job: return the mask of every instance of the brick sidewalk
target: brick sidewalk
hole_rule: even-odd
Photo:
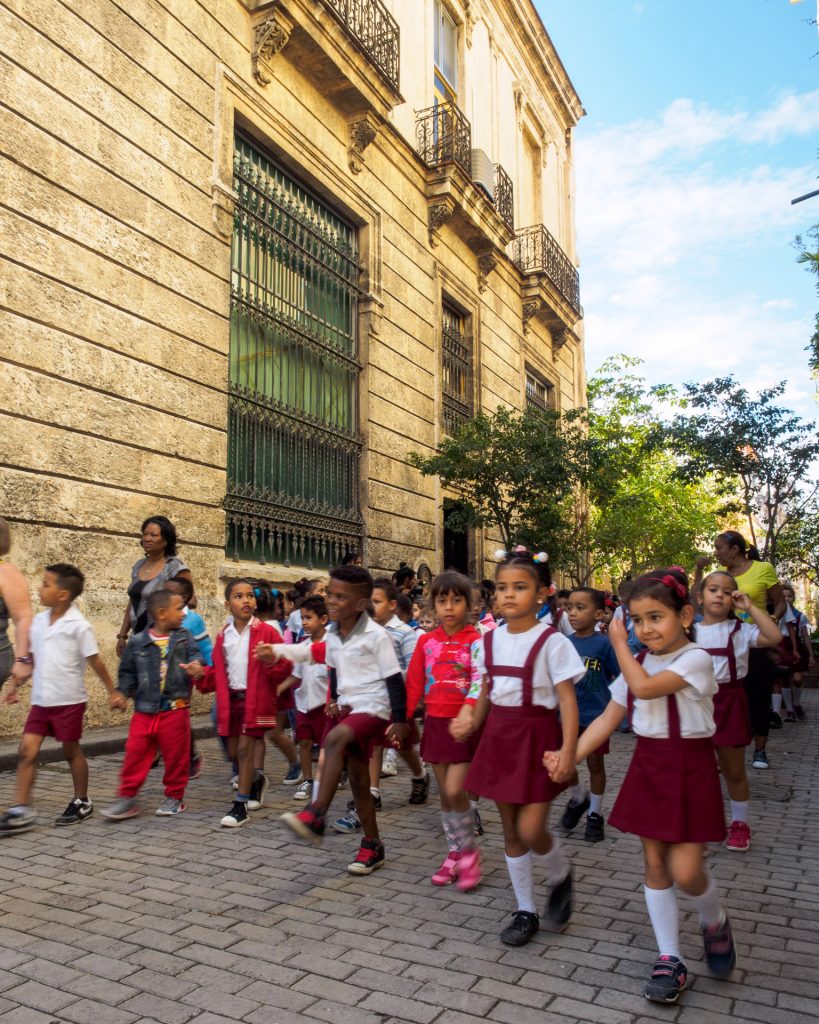
[[[577,891],[575,918],[565,935],[540,934],[526,949],[514,951],[500,945],[496,936],[512,906],[495,808],[484,807],[487,879],[474,894],[432,889],[427,879],[443,853],[436,805],[408,807],[408,774],[385,781],[381,826],[387,845],[388,865],[370,878],[353,878],[344,871],[357,846],[355,837],[329,834],[319,849],[293,842],[275,818],[294,805],[288,788],[272,786],[267,805],[243,831],[220,830],[218,820],[231,804],[226,769],[214,740],[204,742],[205,774],[188,788],[188,812],[175,820],[146,816],[116,825],[97,817],[63,830],[49,824],[71,797],[69,773],[60,763],[42,767],[36,800],[44,825],[0,842],[0,1024],[152,1024],[227,1024],[238,1020],[259,1024],[329,1021],[333,1024],[475,1024],[483,1020],[521,1024],[644,1024],[655,1020],[706,1024],[815,1024],[819,1011],[816,971],[819,928],[819,841],[811,831],[817,809],[817,691],[806,691],[810,722],[789,726],[772,736],[770,772],[751,772],[754,843],[748,855],[715,850],[709,861],[731,908],[739,950],[739,969],[730,983],[706,977],[695,919],[684,914],[684,950],[693,978],[678,1007],[659,1007],[642,999],[642,985],[654,952],[643,897],[639,841],[613,832],[597,847],[569,838]],[[120,754],[92,761],[92,798],[103,807],[114,793]],[[609,763],[611,792],[621,779],[634,739],[617,735]],[[160,774],[153,772],[144,798],[147,813],[161,800]],[[0,801],[7,805],[13,793],[13,777],[0,774]],[[272,750],[267,756],[272,777],[282,777],[280,756]]]

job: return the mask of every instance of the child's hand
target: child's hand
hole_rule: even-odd
[[[553,777],[553,773],[559,770],[560,759],[560,755],[559,751],[546,751],[543,755],[543,765],[551,777]]]
[[[397,723],[391,723],[387,729],[385,735],[385,740],[392,746],[397,749],[409,733],[409,726],[405,723],[401,724]]]
[[[279,660],[273,648],[273,644],[268,644],[260,643],[254,648],[253,655],[255,659],[262,662],[273,663]]]
[[[573,776],[576,770],[576,765],[573,757],[569,756],[566,751],[562,750],[557,754],[557,765],[548,771],[553,781],[558,784],[566,782]]]
[[[461,709],[457,717],[450,722],[449,731],[451,736],[458,742],[464,742],[474,731],[474,713],[471,706],[464,705]]]
[[[16,685],[10,680],[3,689],[0,695],[0,703],[7,705],[19,703],[20,699]]]
[[[749,612],[752,606],[752,602],[750,596],[742,591],[737,590],[732,593],[732,600],[734,608],[744,612]]]
[[[340,712],[339,705],[334,701],[328,701],[325,709],[325,713],[328,717],[335,718],[339,716]]]
[[[180,664],[180,668],[192,679],[199,680],[203,678],[205,674],[205,672],[201,662],[197,661],[193,661],[186,664]]]
[[[608,636],[613,646],[623,645],[628,646],[628,633],[624,621],[619,617],[613,619],[608,630]]]
[[[109,694],[109,707],[113,710],[121,710],[123,711],[127,709],[127,699],[118,691],[114,691]]]

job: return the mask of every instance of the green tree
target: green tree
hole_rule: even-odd
[[[793,243],[798,252],[797,262],[804,264],[807,270],[817,277],[816,288],[819,295],[819,224],[815,224],[807,233],[805,237],[797,236]],[[806,349],[809,354],[809,365],[814,376],[819,375],[819,311],[815,318],[813,334]]]
[[[777,403],[784,391],[784,381],[763,389],[754,398],[730,376],[699,384],[688,383],[683,386],[690,413],[675,416],[669,436],[680,463],[678,478],[691,483],[713,474],[726,496],[736,495],[750,535],[764,560],[776,561],[779,537],[809,496],[810,488],[805,489],[819,454],[819,432],[795,414]]]
[[[527,411],[521,414],[500,406],[493,414],[480,413],[462,425],[454,436],[444,438],[432,456],[410,453],[409,462],[424,474],[439,476],[442,484],[456,493],[461,500],[447,521],[451,527],[464,529],[474,526],[497,528],[507,549],[517,542],[551,550],[562,533],[561,510],[566,499],[585,479],[592,454],[587,436],[578,420],[568,421],[557,412]]]
[[[805,578],[815,586],[819,586],[819,496],[814,492],[799,508],[794,509],[780,534],[777,547],[778,568],[793,579]]]

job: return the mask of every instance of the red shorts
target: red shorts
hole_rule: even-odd
[[[325,735],[329,719],[325,712],[325,705],[321,704],[307,712],[296,711],[296,728],[295,737],[297,741],[308,740],[314,743],[321,743]]]
[[[389,724],[387,720],[364,713],[347,713],[339,716],[332,727],[325,736],[325,743],[337,726],[343,725],[353,730],[354,736],[347,748],[349,753],[369,763],[374,747],[383,746],[385,733]]]
[[[32,705],[22,732],[46,737],[53,736],[59,743],[78,742],[82,738],[84,713],[86,708],[86,702],[81,703],[48,707],[36,705]]]
[[[245,735],[255,738],[263,738],[272,727],[254,728],[245,726],[245,708],[246,700],[243,692],[237,691],[231,691],[230,696],[229,727],[228,737]]]
[[[610,753],[610,742],[607,738],[600,746],[590,753],[602,755],[606,755]],[[587,727],[580,726],[578,730],[578,740]]]

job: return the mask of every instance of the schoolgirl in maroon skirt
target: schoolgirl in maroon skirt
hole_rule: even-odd
[[[736,954],[730,925],[704,861],[705,844],[725,839],[724,817],[713,740],[715,730],[713,700],[717,687],[710,655],[690,640],[694,611],[690,601],[687,576],[678,566],[654,571],[633,582],[627,606],[639,639],[646,649],[635,658],[630,651],[624,623],[614,620],[608,632],[622,671],[611,687],[609,707],[585,730],[576,748],[579,761],[617,730],[627,707],[637,742],[634,755],[609,819],[611,825],[641,838],[645,864],[645,898],[660,953],[643,994],[652,1001],[674,1003],[687,981],[687,968],[681,957],[678,920],[677,891],[686,893],[700,916],[707,964],[716,976],[726,976],[734,969]],[[544,756],[545,765],[558,764],[555,752]]]
[[[474,682],[462,710],[449,731],[456,740],[464,743],[484,724],[483,734],[464,783],[467,789],[496,802],[503,826],[507,867],[519,909],[499,938],[507,945],[522,946],[540,929],[540,919],[535,905],[534,864],[542,865],[550,891],[546,913],[551,928],[565,928],[572,911],[572,880],[570,868],[556,838],[548,834],[547,821],[550,805],[574,771],[578,716],[574,685],[585,675],[585,667],[571,643],[554,628],[537,619],[537,612],[547,598],[550,578],[546,556],[534,556],[519,548],[501,561],[496,574],[496,605],[506,624],[484,635],[480,648],[481,679]],[[542,764],[543,751],[560,749],[552,777]]]
[[[448,849],[446,857],[431,879],[432,884],[442,886],[455,882],[463,892],[475,888],[481,881],[481,856],[475,841],[474,815],[463,783],[481,736],[478,731],[463,742],[456,741],[449,732],[449,725],[458,714],[473,683],[480,678],[476,665],[475,650],[482,634],[468,621],[472,597],[472,584],[466,577],[454,572],[444,572],[431,581],[430,594],[439,624],[437,628],[419,638],[407,671],[407,710],[410,716],[423,698],[425,721],[420,751],[422,759],[432,766],[439,789],[443,830]]]
[[[776,647],[780,641],[780,629],[773,619],[754,605],[748,596],[738,590],[736,580],[727,572],[719,571],[709,574],[703,581],[699,597],[704,619],[695,626],[696,641],[711,655],[718,689],[714,699],[715,734],[712,739],[717,752],[721,774],[725,780],[730,800],[731,816],[725,848],[735,852],[749,850],[751,832],[748,822],[749,788],[745,765],[745,748],[752,740],[748,702],[744,684],[748,669],[749,652],[751,648]],[[734,617],[734,611],[751,621],[742,621]]]

